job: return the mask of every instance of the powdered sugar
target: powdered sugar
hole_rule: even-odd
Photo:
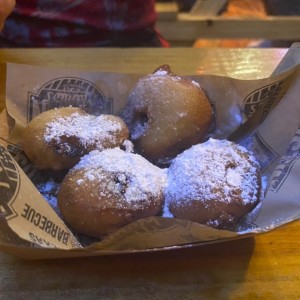
[[[134,146],[133,142],[129,140],[125,140],[122,145],[122,150],[124,147],[124,151],[127,152],[133,153],[134,151]]]
[[[157,71],[152,74],[152,75],[157,76],[164,76],[169,74],[168,71],[160,69],[157,70]]]
[[[193,80],[190,82],[197,87],[200,88],[201,88],[200,84],[197,82]]]
[[[172,163],[169,169],[168,176],[168,182],[166,196],[166,201],[169,202],[171,198],[175,201],[185,202],[191,200],[208,201],[216,199],[223,202],[231,202],[233,198],[232,194],[239,195],[244,204],[256,202],[259,185],[257,178],[257,172],[258,165],[254,157],[250,155],[246,149],[242,147],[225,140],[216,140],[210,139],[208,142],[194,146],[180,154]],[[247,159],[243,156],[246,155]]]
[[[166,171],[153,165],[141,156],[133,153],[125,152],[118,148],[115,148],[102,151],[95,150],[84,156],[81,160],[72,170],[84,170],[82,179],[85,181],[100,181],[104,179],[104,177],[109,178],[103,175],[108,173],[112,175],[114,179],[107,184],[105,190],[99,191],[108,198],[110,193],[118,193],[122,199],[131,205],[146,205],[139,201],[146,201],[150,198],[162,197],[166,182]]]
[[[164,123],[169,123],[173,130],[177,130],[177,126],[176,122],[183,122],[179,119],[188,119],[190,112],[191,101],[190,97],[185,95],[185,91],[189,89],[202,91],[198,82],[182,77],[171,74],[165,70],[159,69],[155,73],[144,76],[140,78],[130,93],[128,99],[128,103],[122,113],[122,116],[129,128],[132,140],[136,141],[142,137],[147,135],[147,130],[148,132],[159,117],[160,110],[169,110],[163,115],[164,120],[168,120]],[[176,107],[177,111],[173,113],[174,107]],[[199,103],[195,104],[198,109],[198,104]]]
[[[226,176],[225,178],[229,186],[233,186],[240,187],[242,184],[242,174],[235,169],[230,169],[232,168],[228,169],[227,170],[225,176]]]
[[[112,133],[122,130],[122,125],[114,120],[110,118],[106,115],[95,116],[91,115],[82,115],[77,112],[65,117],[60,117],[51,122],[47,123],[46,130],[44,136],[44,140],[47,142],[56,141],[58,144],[63,143],[62,137],[70,137],[74,136],[79,139],[81,144],[86,147],[96,142],[97,149],[102,149],[103,147],[102,143],[106,140],[114,140],[114,134]],[[64,143],[65,148],[68,146]]]

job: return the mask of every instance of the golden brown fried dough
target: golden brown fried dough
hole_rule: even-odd
[[[204,143],[196,145],[185,151],[174,159],[168,171],[168,182],[166,192],[166,200],[170,211],[175,217],[201,223],[218,228],[232,228],[244,215],[252,210],[258,203],[261,183],[259,166],[254,157],[243,147],[226,140],[217,140],[211,139]]]
[[[63,181],[58,196],[58,205],[63,217],[68,224],[78,232],[95,237],[102,237],[135,220],[159,214],[162,210],[164,201],[164,190],[166,179],[166,175],[165,171],[153,165],[141,156],[133,153],[125,152],[118,148],[101,151],[96,150],[83,157],[79,163],[73,168],[69,172]]]
[[[128,104],[122,115],[130,130],[131,138],[135,145],[135,150],[155,164],[161,164],[193,145],[203,141],[212,123],[213,115],[212,109],[207,97],[197,82],[172,75],[169,66],[163,66],[155,71],[154,73],[143,77],[139,80],[129,95]]]
[[[30,160],[40,169],[52,169],[54,170],[67,169],[75,165],[82,156],[95,149],[105,149],[120,146],[128,138],[129,134],[128,128],[122,119],[116,116],[110,115],[104,115],[96,116],[88,114],[79,108],[73,107],[63,107],[65,108],[54,109],[44,112],[34,118],[28,125],[25,130],[22,140],[22,148]]]

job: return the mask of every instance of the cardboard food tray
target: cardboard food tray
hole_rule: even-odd
[[[215,125],[209,136],[220,139],[227,138],[240,143],[254,152],[260,163],[263,181],[263,189],[260,205],[242,220],[236,232],[215,229],[195,223],[174,218],[152,217],[136,221],[124,227],[100,241],[87,241],[70,229],[59,216],[59,212],[41,195],[34,183],[36,178],[41,178],[41,174],[26,157],[19,146],[23,128],[37,114],[52,107],[73,105],[82,107],[89,112],[117,114],[124,108],[129,91],[143,74],[124,74],[93,72],[86,72],[13,64],[7,64],[6,109],[0,116],[0,250],[27,259],[105,255],[163,250],[216,243],[269,231],[298,219],[300,215],[300,159],[300,103],[298,99],[300,92],[300,67],[294,63],[300,59],[294,55],[296,47],[292,47],[271,77],[257,80],[240,80],[221,76],[195,75],[187,76],[199,83],[207,93],[215,112]]]

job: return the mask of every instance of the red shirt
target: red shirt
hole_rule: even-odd
[[[5,47],[57,47],[80,46],[84,47],[93,46],[164,46],[168,45],[159,35],[154,28],[157,16],[155,10],[155,0],[40,0],[21,0],[17,2],[14,13],[7,20],[3,32],[0,36],[0,46]]]

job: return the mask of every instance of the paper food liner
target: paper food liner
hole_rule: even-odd
[[[268,231],[297,219],[300,215],[300,131],[299,127],[300,123],[300,67],[296,66],[281,74],[258,80],[241,80],[220,76],[197,75],[187,76],[200,84],[210,100],[215,113],[215,120],[209,136],[218,139],[229,139],[237,142],[252,150],[260,163],[263,181],[263,188],[260,204],[241,221],[236,232],[215,229],[195,223],[174,218],[152,217],[139,220],[124,227],[100,241],[86,239],[70,229],[59,216],[59,211],[37,190],[37,183],[46,180],[43,173],[35,169],[33,165],[26,157],[19,145],[23,129],[32,118],[43,111],[56,107],[69,106],[78,106],[91,113],[97,114],[106,113],[118,115],[125,106],[129,92],[143,74],[125,74],[76,71],[15,64],[7,64],[6,111],[1,114],[0,141],[0,250],[27,258],[44,258],[98,255],[142,251],[152,251],[229,240]],[[154,65],[150,73],[158,67]]]

